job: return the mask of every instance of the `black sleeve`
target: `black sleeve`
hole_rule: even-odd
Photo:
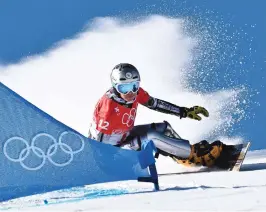
[[[163,100],[158,99],[150,96],[150,98],[146,104],[143,105],[147,107],[150,109],[156,110],[156,111],[164,113],[169,114],[180,116],[180,118],[186,117],[185,112],[185,108],[183,107],[178,106]]]

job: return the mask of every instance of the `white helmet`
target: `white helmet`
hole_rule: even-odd
[[[138,70],[133,65],[126,63],[121,63],[117,65],[116,65],[113,69],[110,76],[112,85],[114,87],[118,84],[122,83],[139,82],[140,80],[140,76]]]

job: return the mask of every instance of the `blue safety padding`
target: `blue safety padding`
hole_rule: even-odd
[[[138,159],[138,152],[123,149],[109,145],[100,143],[85,137],[81,134],[55,119],[21,97],[3,84],[0,82],[0,189],[0,202],[14,198],[60,189],[97,183],[125,180],[133,180],[140,176],[148,176],[147,170],[141,168]]]

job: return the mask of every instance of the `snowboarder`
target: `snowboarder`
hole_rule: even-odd
[[[134,126],[135,116],[136,118],[138,104],[142,104],[150,109],[163,113],[175,115],[181,118],[188,118],[201,121],[201,115],[208,117],[209,113],[204,107],[198,106],[194,106],[190,108],[178,106],[163,100],[150,96],[140,85],[140,74],[136,67],[127,63],[122,63],[115,66],[111,73],[111,80],[112,86],[102,97],[98,102],[95,108],[93,116],[93,121],[89,129],[89,137],[100,142],[117,146],[122,147],[126,145],[135,150],[140,150],[142,141],[146,139],[153,140],[158,152],[157,157],[161,154],[165,156],[169,156],[179,163],[186,165],[192,165],[197,164],[211,167],[215,162],[216,158],[218,158],[223,148],[224,144],[219,141],[216,141],[210,144],[205,140],[191,146],[189,141],[181,138],[174,130],[168,122],[155,123],[144,125]]]

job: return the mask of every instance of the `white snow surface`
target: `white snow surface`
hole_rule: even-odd
[[[57,191],[21,198],[0,203],[0,210],[23,211],[93,211],[97,210],[118,211],[153,211],[157,210],[162,211],[170,210],[175,211],[266,211],[266,205],[265,199],[266,187],[266,150],[249,151],[240,172],[228,172],[224,171],[220,172],[190,173],[180,173],[182,172],[195,171],[195,168],[185,168],[179,165],[167,158],[162,157],[157,160],[157,167],[160,173],[176,172],[176,174],[169,176],[163,176],[159,177],[160,191],[154,191],[152,183],[142,183],[135,181],[128,181],[116,182],[92,185]]]

